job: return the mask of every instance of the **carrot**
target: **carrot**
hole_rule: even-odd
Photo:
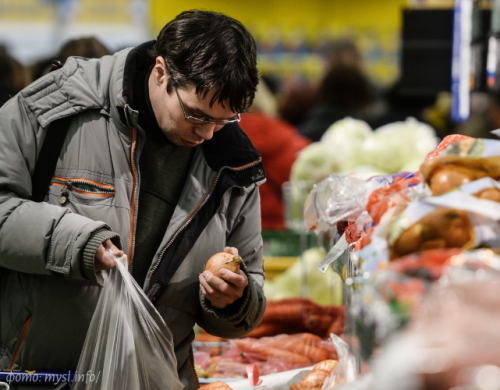
[[[289,324],[285,323],[277,323],[279,322],[273,323],[264,321],[257,327],[246,336],[247,337],[259,338],[273,336],[286,333],[294,333],[294,329],[302,325],[298,322]]]
[[[312,363],[308,357],[291,352],[287,350],[283,350],[278,348],[272,347],[263,346],[254,340],[246,340],[237,340],[236,343],[237,347],[244,352],[260,353],[268,357],[273,357],[289,362],[293,364],[302,365],[306,366]]]
[[[231,387],[224,382],[220,381],[216,381],[209,384],[205,385],[202,386],[203,390],[232,390]]]
[[[310,345],[306,344],[299,340],[294,341],[290,341],[283,346],[288,350],[288,351],[305,356],[310,359],[313,363],[317,363],[324,360],[328,359],[329,352],[323,349]]]
[[[297,340],[298,339],[308,345],[316,346],[316,347],[320,345],[322,341],[321,337],[311,333],[298,333],[300,334],[290,335],[291,339]]]
[[[219,362],[224,358],[221,356],[214,356],[210,357],[210,359],[209,364],[211,365]]]
[[[297,340],[297,339],[296,335],[281,334],[276,336],[268,337],[262,337],[258,339],[258,343],[265,346],[276,347],[282,347],[288,342],[293,340]]]
[[[331,373],[339,363],[339,361],[338,360],[330,359],[329,360],[325,360],[320,362],[314,366],[312,370],[319,370],[317,369],[325,370]]]
[[[295,364],[299,365],[308,366],[312,364],[311,360],[306,356],[295,353],[277,348],[270,347],[265,349],[264,353],[269,357],[273,357]]]
[[[344,333],[344,326],[345,328],[344,321],[344,316],[339,316],[341,317],[338,317],[332,322],[327,331],[327,335],[325,336],[329,336],[332,333],[339,335],[343,333]]]
[[[327,370],[318,369],[316,370],[312,370],[300,381],[298,385],[299,389],[303,390],[310,389],[321,389],[324,382],[326,378],[330,376],[330,374]]]
[[[266,309],[264,315],[263,321],[268,322],[300,322],[303,317],[303,312],[305,308],[305,303],[300,301],[299,302],[287,300],[283,300],[278,304],[271,302],[267,304]]]
[[[330,326],[334,319],[329,315],[313,315],[308,317],[305,323],[308,330],[315,334],[325,337],[328,330]]]
[[[215,377],[214,375],[217,374],[230,372],[234,374],[230,376],[239,376],[246,377],[247,373],[246,368],[247,364],[235,362],[231,360],[224,360],[220,362],[216,365],[216,366],[215,374],[213,375],[210,377]]]

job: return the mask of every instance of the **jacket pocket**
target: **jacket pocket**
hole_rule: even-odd
[[[32,319],[32,315],[30,314],[27,318],[24,323],[24,326],[22,327],[22,331],[18,339],[13,352],[13,356],[9,367],[9,370],[13,370],[15,368],[15,364],[26,335]]]
[[[97,182],[95,181],[83,178],[66,178],[57,176],[54,176],[51,182],[51,186],[60,187],[61,189],[59,197],[59,203],[64,206],[70,199],[70,193],[73,198],[82,201],[100,200],[110,198],[115,195],[115,187],[111,185]]]

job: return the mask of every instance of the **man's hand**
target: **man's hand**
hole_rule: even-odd
[[[209,271],[205,271],[199,276],[201,292],[211,303],[214,308],[222,309],[236,301],[236,300],[242,296],[245,288],[248,284],[248,280],[244,272],[240,269],[238,273],[234,273],[228,270],[224,269],[220,271],[221,278],[214,275]],[[238,255],[238,250],[233,247],[226,247],[223,251],[231,254]]]
[[[119,258],[123,256],[124,252],[119,249],[108,239],[104,243],[99,246],[96,252],[95,257],[95,272],[116,268],[116,263],[112,255],[112,253],[115,257]],[[110,251],[111,253],[107,252]]]

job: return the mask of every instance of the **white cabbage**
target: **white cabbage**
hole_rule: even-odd
[[[376,167],[389,173],[396,173],[401,171],[407,167],[415,167],[416,171],[425,158],[427,154],[435,149],[438,144],[438,140],[432,127],[413,118],[408,118],[406,121],[396,122],[385,125],[375,130],[372,136],[366,139],[360,152],[364,155],[368,162]]]

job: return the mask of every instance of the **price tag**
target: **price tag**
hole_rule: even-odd
[[[321,272],[325,273],[330,264],[334,262],[348,249],[349,245],[345,238],[345,231],[344,233],[334,246],[330,250],[323,261],[316,266]]]

